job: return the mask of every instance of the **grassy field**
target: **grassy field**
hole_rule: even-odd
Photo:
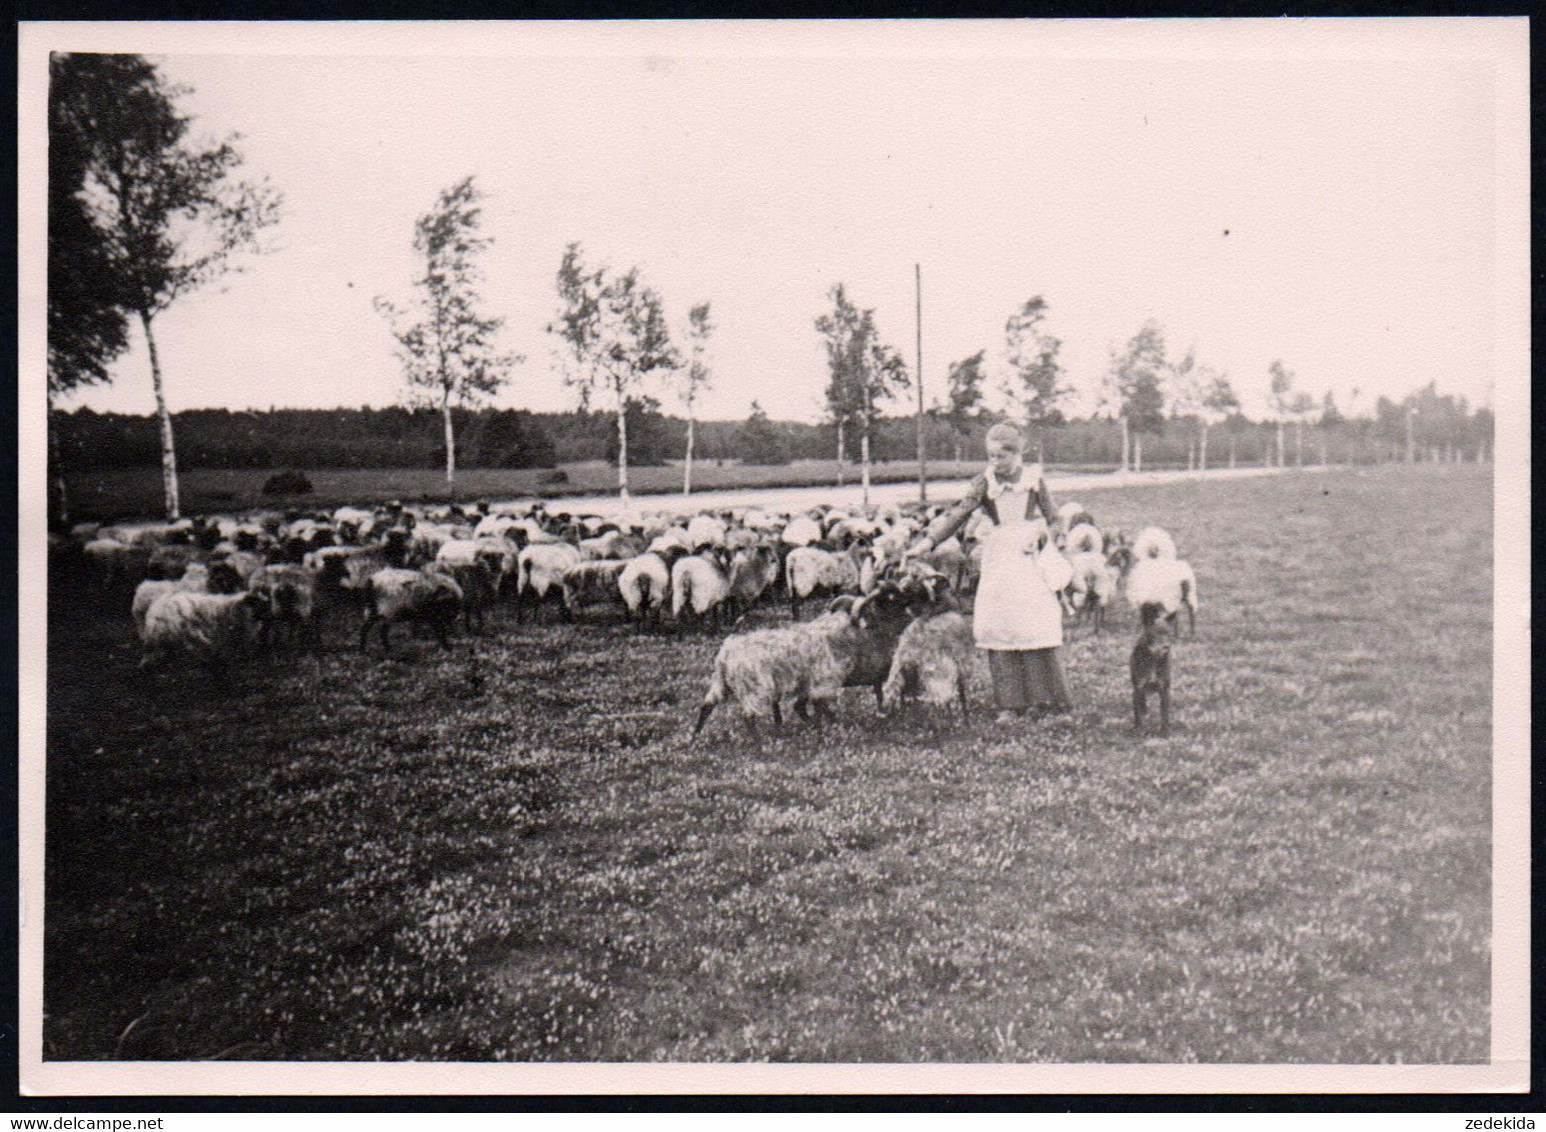
[[[180,473],[180,503],[185,514],[246,510],[261,507],[327,508],[397,499],[420,502],[441,502],[565,496],[616,492],[616,467],[597,461],[560,466],[566,482],[546,483],[554,469],[471,469],[458,472],[455,493],[447,490],[442,469],[323,469],[306,471],[315,491],[302,496],[266,497],[260,491],[270,472],[234,469],[195,469]],[[163,514],[164,496],[159,466],[82,473],[70,478],[70,509],[74,520],[116,521],[157,518]],[[694,489],[704,491],[739,487],[762,488],[833,484],[837,478],[836,461],[798,461],[784,466],[707,462],[694,464]],[[633,494],[680,493],[683,473],[679,465],[630,468],[630,484]],[[912,460],[873,464],[874,483],[915,481],[918,467]],[[981,470],[981,459],[966,462],[930,461],[929,479],[967,479]],[[859,470],[850,464],[845,470],[846,483],[857,483]],[[1101,465],[1087,470],[1110,471]]]
[[[44,1052],[47,1059],[468,1059],[1391,1063],[1486,1061],[1490,1043],[1491,484],[1487,469],[1422,466],[1103,491],[1093,502],[1103,523],[1169,527],[1200,576],[1199,635],[1176,649],[1175,732],[1167,740],[1130,733],[1125,669],[1131,614],[1098,640],[1081,632],[1064,650],[1078,709],[1072,722],[996,728],[985,706],[967,723],[919,712],[878,720],[867,692],[848,692],[837,724],[753,742],[718,714],[696,746],[685,740],[718,640],[708,633],[642,635],[618,623],[515,625],[506,613],[445,656],[431,641],[403,641],[396,660],[356,654],[340,627],[324,656],[261,658],[223,699],[197,675],[137,673],[127,597],[104,614],[77,589],[57,584],[51,599]],[[985,665],[973,691],[986,704]]]

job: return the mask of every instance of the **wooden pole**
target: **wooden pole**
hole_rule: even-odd
[[[915,262],[915,289],[916,377],[918,402],[916,426],[917,432],[918,479],[920,503],[927,504],[927,496],[923,372],[921,350],[921,265]]]

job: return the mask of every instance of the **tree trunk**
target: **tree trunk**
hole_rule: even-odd
[[[1285,455],[1284,432],[1283,422],[1280,418],[1276,423],[1276,461],[1277,467],[1282,468],[1286,467]]]
[[[1413,415],[1409,409],[1406,415],[1406,462],[1411,464],[1416,462],[1416,458]]]
[[[1125,474],[1130,470],[1130,436],[1127,418],[1123,415],[1120,419],[1121,441],[1121,472]]]
[[[47,412],[49,480],[53,496],[49,508],[49,526],[63,530],[69,527],[68,497],[57,425],[58,414],[50,403]]]
[[[692,468],[694,448],[694,415],[690,409],[687,424],[686,450],[684,464],[684,480],[683,495],[690,495],[691,490]]]
[[[147,343],[162,446],[162,465],[166,516],[169,521],[180,519],[179,492],[172,424],[165,400],[163,382],[157,350],[152,332],[152,316],[146,311],[141,311],[140,316]]]
[[[958,436],[954,442],[954,459],[956,463],[960,463],[963,457],[962,452],[963,445]],[[1479,456],[1477,461],[1480,462]]]
[[[862,506],[868,509],[871,479],[870,468],[869,430],[867,425],[861,435],[862,487]]]
[[[454,488],[455,476],[455,451],[453,418],[449,395],[442,402],[444,440],[446,452],[446,481],[448,488]]]
[[[1322,430],[1318,435],[1318,444],[1319,466],[1325,467],[1327,463],[1327,447],[1325,434]]]
[[[1202,471],[1206,471],[1207,467],[1207,443],[1209,427],[1206,423],[1201,426],[1199,440],[1199,451],[1198,470]]]
[[[1133,445],[1133,465],[1132,470],[1134,474],[1141,474],[1142,468],[1142,443],[1141,434],[1134,434],[1132,443]]]
[[[1303,468],[1303,420],[1300,419],[1296,421],[1296,468]]]
[[[620,391],[617,400],[617,419],[619,446],[618,453],[618,475],[619,497],[625,503],[629,500],[628,477],[628,462],[626,412],[626,403]]]
[[[837,450],[836,454],[837,466],[837,486],[842,487],[845,482],[845,466],[844,461],[845,443],[845,421],[840,417],[837,421]]]

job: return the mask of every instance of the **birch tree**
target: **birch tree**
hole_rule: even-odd
[[[482,278],[477,257],[493,243],[491,238],[480,234],[482,196],[470,175],[441,192],[433,208],[415,222],[413,249],[423,260],[423,271],[413,282],[416,297],[404,308],[378,296],[375,307],[386,318],[397,341],[410,404],[433,407],[442,415],[446,485],[454,487],[456,467],[454,409],[475,407],[502,389],[519,357],[497,349],[495,340],[504,320],[481,313],[478,285]]]
[[[557,288],[563,304],[558,319],[548,327],[566,346],[568,369],[563,381],[578,392],[581,410],[587,409],[596,393],[609,394],[616,417],[618,434],[618,484],[620,499],[629,500],[627,414],[627,403],[644,388],[647,381],[676,370],[682,362],[672,343],[659,294],[642,284],[637,267],[618,275],[605,268],[585,268],[579,243],[569,244],[557,275]]]
[[[712,376],[706,361],[708,341],[714,327],[710,320],[710,303],[704,302],[689,309],[687,331],[688,355],[685,365],[679,370],[681,399],[687,415],[687,430],[684,466],[683,495],[689,495],[691,491],[694,450],[696,407],[699,396],[710,388]]]
[[[146,341],[161,439],[166,518],[180,517],[179,491],[173,430],[154,325],[156,318],[180,298],[226,273],[243,270],[242,255],[262,252],[261,232],[278,221],[282,196],[266,181],[241,181],[233,176],[243,162],[234,133],[218,143],[197,143],[188,137],[191,120],[178,112],[173,100],[192,92],[166,82],[152,63],[137,55],[87,55],[74,60],[81,98],[72,111],[82,139],[85,172],[81,191],[93,224],[104,235],[117,305],[138,319]]]

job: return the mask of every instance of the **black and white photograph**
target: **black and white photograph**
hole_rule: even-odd
[[[21,1083],[29,1093],[1525,1092],[1528,1079],[1529,27],[1525,19],[25,24],[20,25]]]

